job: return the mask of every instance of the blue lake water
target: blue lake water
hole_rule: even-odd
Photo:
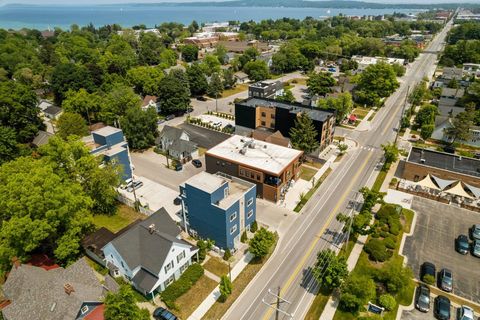
[[[107,24],[117,23],[124,27],[128,27],[138,24],[145,24],[148,28],[166,22],[177,22],[188,24],[193,20],[200,22],[209,22],[235,20],[243,21],[281,18],[286,17],[303,19],[308,16],[316,18],[337,15],[341,13],[347,15],[379,15],[387,13],[399,12],[410,13],[416,12],[415,10],[403,9],[340,9],[306,8],[260,7],[206,7],[184,6],[138,6],[125,4],[127,5],[93,6],[11,6],[0,7],[0,28],[6,28],[19,29],[24,27],[29,28],[35,28],[41,30],[54,27],[69,28],[73,23],[81,26],[91,23],[98,27]]]

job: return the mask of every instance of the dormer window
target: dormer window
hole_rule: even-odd
[[[82,315],[88,312],[89,311],[89,307],[86,305],[84,305],[81,309],[81,313]]]

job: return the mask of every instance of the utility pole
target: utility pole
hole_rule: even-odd
[[[281,289],[279,285],[277,292],[279,294],[276,294],[269,289],[268,290],[268,294],[276,298],[276,301],[273,303],[268,303],[265,299],[264,297],[261,302],[271,308],[275,309],[276,313],[275,319],[278,320],[280,315],[281,314],[285,315],[291,319],[293,318],[293,314],[289,313],[285,311],[280,308],[281,303],[285,303],[291,305],[291,302],[287,300],[280,297]]]

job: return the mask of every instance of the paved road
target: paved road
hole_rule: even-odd
[[[224,319],[246,320],[271,319],[275,318],[275,311],[263,302],[273,304],[276,298],[267,291],[277,292],[280,286],[280,295],[291,303],[282,303],[281,310],[293,315],[293,319],[303,319],[313,299],[317,289],[309,271],[314,264],[317,252],[332,245],[332,239],[342,227],[335,219],[335,214],[345,209],[346,204],[360,187],[366,185],[375,167],[382,158],[381,144],[394,140],[395,134],[394,128],[398,126],[402,107],[409,87],[422,80],[423,76],[431,76],[434,71],[437,56],[434,52],[441,51],[447,30],[452,26],[448,25],[432,42],[428,49],[429,53],[422,54],[407,70],[399,88],[386,102],[385,107],[380,110],[372,123],[372,130],[368,132],[350,132],[351,137],[367,148],[358,148],[348,153],[334,172],[329,176],[306,206],[299,217],[281,239],[273,255],[224,316]],[[280,313],[278,319],[289,319],[290,317]]]

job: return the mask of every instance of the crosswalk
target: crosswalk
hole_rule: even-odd
[[[372,151],[376,150],[377,149],[376,147],[368,146],[360,146],[359,148],[363,150]]]

